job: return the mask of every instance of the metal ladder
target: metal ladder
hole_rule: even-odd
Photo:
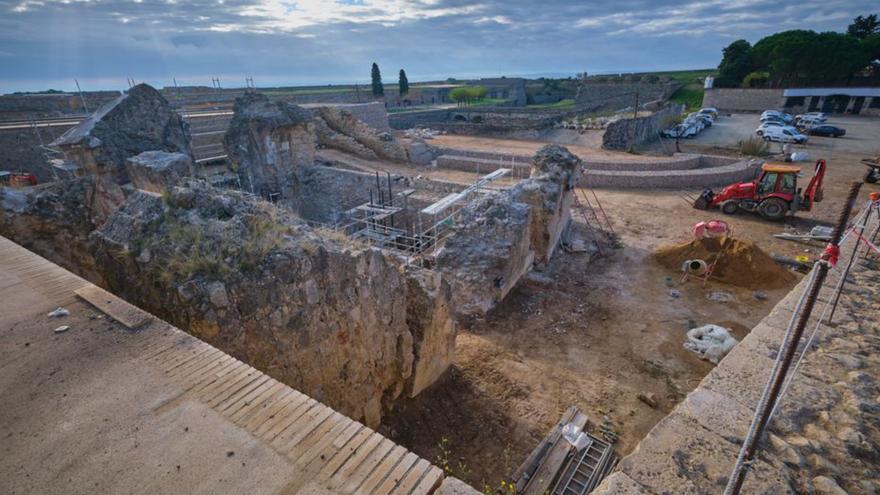
[[[610,472],[616,464],[617,458],[611,445],[590,435],[590,443],[583,449],[570,455],[563,473],[552,492],[555,495],[584,495],[590,493]]]

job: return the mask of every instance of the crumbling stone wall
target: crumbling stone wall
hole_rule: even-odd
[[[547,263],[552,256],[570,220],[570,209],[573,191],[579,177],[581,161],[564,147],[549,145],[539,150],[534,159],[531,177],[511,189],[477,199],[464,208],[454,232],[445,241],[436,258],[436,267],[452,285],[455,314],[461,318],[485,313],[503,299],[522,277],[535,265],[539,267]]]
[[[239,192],[218,191],[200,182],[190,182],[184,187],[175,187],[163,197],[136,191],[91,237],[92,251],[109,289],[313,397],[375,427],[386,409],[402,394],[415,395],[439,377],[451,363],[455,329],[449,314],[449,287],[435,274],[422,270],[404,272],[395,257],[335,234],[313,230],[287,211]]]
[[[27,189],[19,189],[0,187],[0,234],[37,253],[55,263],[64,266],[83,277],[98,283],[103,280],[89,249],[88,234],[96,228],[100,220],[93,211],[102,208],[94,203],[102,201],[95,196],[94,175],[80,178],[50,183]]]
[[[81,166],[85,173],[111,176],[119,185],[127,183],[126,159],[145,151],[153,150],[191,154],[188,127],[180,116],[171,107],[158,91],[146,84],[139,84],[101,108],[88,118],[65,133],[51,145],[62,149],[67,158]]]
[[[370,158],[376,157],[399,161],[406,161],[407,157],[406,150],[390,133],[373,128],[357,118],[351,113],[343,108],[326,106],[314,109],[316,120],[321,120],[326,126],[321,126],[318,136],[320,144],[330,147],[342,146],[339,149]]]
[[[228,156],[239,176],[244,188],[264,198],[283,199],[295,197],[295,168],[310,165],[314,162],[315,140],[310,111],[300,107],[280,102],[272,102],[264,95],[250,92],[236,100],[234,116],[224,137],[224,147]]]
[[[612,150],[627,150],[631,147],[635,147],[645,143],[659,139],[659,133],[667,127],[671,119],[681,114],[684,110],[684,105],[671,104],[645,117],[627,118],[618,120],[609,124],[603,136],[602,148]]]
[[[566,149],[558,146],[545,146],[535,155],[530,179],[522,182],[516,186],[514,193],[519,200],[529,205],[531,222],[531,248],[534,253],[536,266],[543,266],[549,261],[560,241],[563,232],[568,226],[571,220],[571,205],[575,188],[580,174],[581,160]]]

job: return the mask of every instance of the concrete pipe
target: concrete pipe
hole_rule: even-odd
[[[704,260],[698,259],[694,259],[692,260],[687,260],[683,263],[682,267],[682,271],[683,271],[690,275],[700,276],[705,274],[708,269],[708,264]]]

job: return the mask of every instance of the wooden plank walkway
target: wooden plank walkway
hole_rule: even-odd
[[[15,438],[31,429],[41,432],[73,428],[73,432],[38,442],[13,441],[0,461],[0,492],[78,493],[78,482],[117,488],[94,491],[148,493],[212,493],[235,492],[265,493],[432,494],[443,480],[443,471],[376,432],[157,318],[140,331],[131,331],[75,297],[75,291],[89,290],[92,284],[0,236],[0,298],[7,302],[0,316],[0,438]],[[50,363],[61,363],[68,379],[56,384],[64,399],[67,415],[48,406],[54,400],[41,382]],[[136,441],[149,447],[129,454],[102,456],[103,468],[91,461],[97,451],[132,448],[113,435],[129,435],[134,428]],[[92,410],[90,401],[99,401],[101,414],[113,418],[122,433],[108,432],[94,417],[84,414],[78,423],[71,425],[73,411]],[[180,464],[167,475],[164,468],[148,468],[168,462],[179,452],[183,458],[198,460],[198,469],[183,470]],[[39,477],[27,472],[28,463],[62,455],[62,463],[43,465]],[[227,440],[239,446],[220,457],[205,445]],[[48,318],[45,313],[58,306],[66,306],[72,314],[62,319]],[[71,331],[53,335],[49,326],[69,323]],[[242,465],[238,479],[227,469],[231,458]],[[105,333],[94,330],[96,320],[109,327]],[[187,440],[190,431],[203,435],[198,442]],[[21,402],[26,395],[34,402],[27,407]],[[30,415],[31,407],[46,413]],[[144,456],[144,449],[157,454]]]

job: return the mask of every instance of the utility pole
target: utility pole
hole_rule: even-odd
[[[75,81],[77,88],[81,101],[83,108],[87,114],[91,113],[88,108],[86,101],[84,97],[80,86],[77,79],[75,79]]]

